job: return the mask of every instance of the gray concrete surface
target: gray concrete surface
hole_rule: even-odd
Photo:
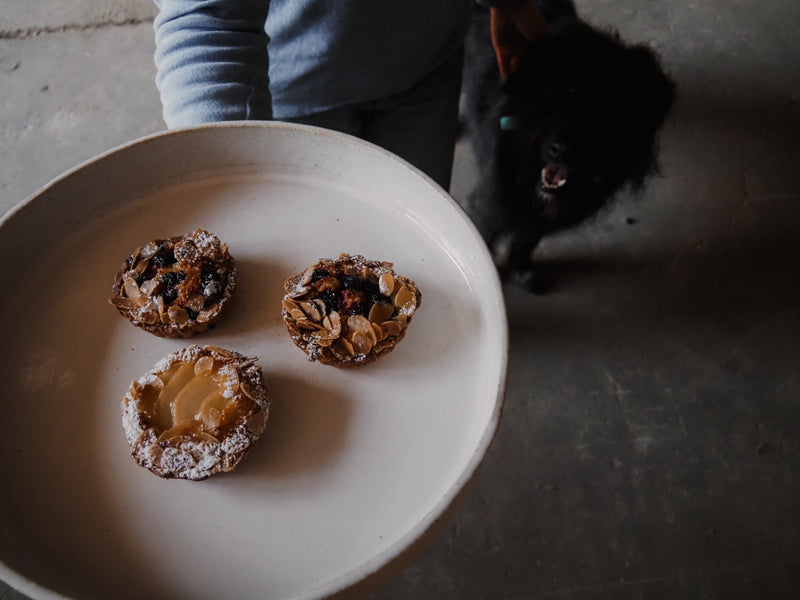
[[[404,573],[373,596],[373,600],[454,598],[602,600],[609,599],[787,599],[800,597],[800,247],[800,35],[800,5],[793,0],[752,1],[579,0],[588,19],[618,28],[625,38],[656,44],[679,86],[679,102],[663,137],[663,175],[637,196],[622,196],[614,207],[589,225],[547,241],[540,255],[563,273],[559,287],[549,296],[533,297],[507,289],[512,344],[507,405],[497,438],[471,490],[439,539]],[[64,170],[97,153],[163,127],[154,80],[149,2],[4,0],[0,18],[0,210],[5,211]],[[465,144],[458,149],[453,195],[461,196],[475,176]],[[0,583],[0,599],[22,598]]]

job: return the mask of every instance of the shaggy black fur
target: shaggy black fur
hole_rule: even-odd
[[[655,52],[644,46],[625,44],[616,33],[601,31],[580,20],[571,0],[537,0],[536,4],[551,24],[551,36],[535,41],[520,62],[518,70],[504,83],[500,76],[490,38],[488,11],[477,7],[467,46],[465,81],[465,117],[480,170],[479,182],[464,206],[489,245],[502,277],[532,291],[543,291],[530,256],[543,235],[578,224],[596,213],[613,195],[626,185],[636,189],[657,169],[657,135],[674,100],[674,84],[662,70]]]

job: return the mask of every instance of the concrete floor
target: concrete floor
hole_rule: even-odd
[[[679,102],[663,137],[663,175],[636,197],[625,197],[592,224],[546,242],[540,255],[562,271],[561,285],[551,295],[534,298],[508,288],[511,350],[507,407],[497,438],[468,496],[441,536],[408,570],[373,596],[373,600],[461,598],[468,599],[800,599],[800,236],[800,5],[795,0],[747,1],[578,0],[586,17],[598,24],[614,25],[627,39],[654,43],[679,86]],[[154,78],[151,1],[47,0],[4,0],[0,18],[0,209],[3,213],[63,171],[100,152],[163,127]],[[458,150],[453,193],[458,199],[472,182],[471,158],[464,144]],[[0,583],[0,600],[24,598]]]

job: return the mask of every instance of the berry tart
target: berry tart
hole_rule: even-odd
[[[405,335],[410,322],[421,302],[421,293],[413,281],[394,272],[392,263],[370,260],[358,255],[341,254],[338,259],[322,259],[299,274],[288,278],[284,285],[286,293],[282,302],[282,316],[290,336],[294,343],[307,354],[309,360],[341,368],[358,367],[374,361],[392,351]]]
[[[135,325],[158,336],[170,338],[186,338],[206,330],[217,323],[230,300],[236,283],[236,265],[225,244],[215,235],[202,228],[182,236],[153,241],[137,249],[123,264],[116,275],[109,302]]]

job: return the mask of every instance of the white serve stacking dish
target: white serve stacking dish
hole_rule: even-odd
[[[387,580],[425,545],[477,469],[495,433],[501,413],[507,366],[507,326],[501,287],[485,245],[455,202],[429,179],[393,155],[355,138],[315,128],[275,123],[229,123],[152,135],[108,152],[63,175],[11,211],[0,223],[0,278],[5,284],[0,319],[2,338],[0,430],[0,578],[33,598],[204,598],[315,599],[343,593],[356,596]],[[212,345],[258,358],[270,397],[269,419],[262,437],[235,471],[199,481],[161,479],[135,463],[122,428],[120,404],[130,384],[167,354],[192,344]],[[355,369],[339,369],[311,361],[292,344],[281,316],[284,280],[322,258],[335,258],[343,252],[388,262],[418,285],[423,297],[402,343],[380,361]],[[118,266],[134,249],[151,240],[181,235],[201,227],[211,231],[227,244],[238,268],[237,286],[225,315],[215,327],[190,339],[162,339],[130,324],[108,301]]]

